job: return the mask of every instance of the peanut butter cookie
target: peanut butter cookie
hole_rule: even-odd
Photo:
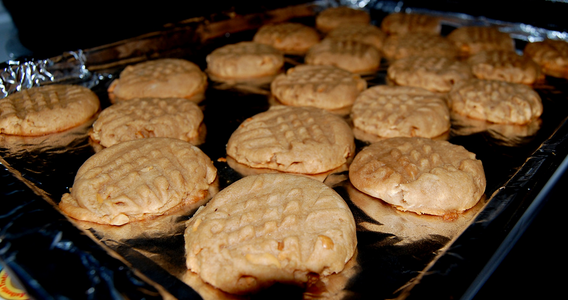
[[[263,174],[245,177],[221,191],[205,206],[200,208],[188,222],[185,233],[186,265],[189,270],[198,274],[206,282],[226,292],[233,294],[243,294],[256,292],[277,282],[289,284],[305,285],[311,278],[330,275],[342,271],[355,252],[357,243],[355,222],[352,214],[345,202],[334,190],[319,181],[305,177],[286,174]]]

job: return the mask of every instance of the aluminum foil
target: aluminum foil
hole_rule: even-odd
[[[349,205],[357,221],[358,251],[343,272],[324,278],[304,289],[277,285],[259,295],[242,297],[226,294],[205,283],[196,274],[186,271],[183,235],[185,221],[192,216],[193,210],[118,227],[78,222],[61,215],[56,207],[62,194],[68,192],[79,166],[97,150],[87,141],[90,122],[71,130],[53,135],[30,138],[0,136],[1,187],[5,204],[0,211],[0,261],[17,277],[32,296],[45,299],[60,297],[98,299],[143,298],[214,299],[283,298],[371,298],[375,299],[410,298],[453,298],[466,293],[470,284],[478,279],[514,224],[537,196],[568,152],[565,120],[567,85],[565,80],[549,78],[535,87],[543,99],[544,113],[541,119],[525,126],[488,124],[452,116],[452,129],[445,138],[475,153],[483,162],[488,183],[485,196],[477,206],[453,220],[401,212],[378,200],[361,193],[350,184],[347,170],[340,169],[317,178],[336,190]],[[230,12],[214,19],[196,18],[166,30],[100,47],[65,53],[58,57],[7,62],[2,66],[0,83],[2,96],[33,86],[55,83],[74,83],[89,87],[99,96],[103,108],[110,105],[106,89],[126,65],[158,57],[180,57],[193,61],[205,69],[205,55],[218,46],[252,38],[254,31],[263,23],[294,20],[313,25],[315,15],[327,6],[346,5],[368,9],[379,17],[397,11],[415,11],[439,15],[447,28],[469,25],[496,25],[513,35],[519,43],[551,37],[566,38],[565,33],[460,14],[411,8],[401,1],[317,1],[266,12],[240,15]],[[212,82],[201,105],[204,112],[208,137],[200,147],[214,162],[218,170],[218,183],[220,189],[251,173],[226,159],[225,145],[232,132],[246,119],[269,108],[273,104],[268,83]],[[384,84],[387,64],[383,62],[380,71],[365,77],[370,85]],[[358,150],[372,142],[363,135],[356,140]],[[301,63],[301,57],[287,57],[287,68]],[[484,248],[480,250],[476,242],[490,237]]]

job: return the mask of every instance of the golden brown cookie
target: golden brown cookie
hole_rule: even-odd
[[[485,175],[481,161],[477,160],[474,154],[462,147],[448,142],[416,137],[397,137],[383,140],[372,144],[359,152],[354,159],[350,167],[349,176],[352,184],[359,190],[371,196],[379,198],[403,211],[410,211],[421,214],[444,215],[460,213],[474,206],[480,199],[484,193],[486,185]]]
[[[468,62],[471,66],[472,72],[478,79],[499,80],[516,83],[526,84],[531,85],[540,78],[540,68],[529,56],[522,56],[512,51],[493,50],[489,51],[482,51],[468,58]]]
[[[351,129],[344,119],[322,109],[311,107],[299,107],[278,105],[272,107],[267,111],[256,115],[246,120],[232,134],[227,144],[227,154],[238,162],[251,167],[272,169],[287,172],[314,174],[325,172],[347,163],[354,153],[354,139]]]
[[[180,139],[195,145],[200,144],[203,128],[203,113],[197,104],[187,99],[179,98],[139,98],[120,102],[110,106],[103,110],[94,124],[90,136],[94,141],[99,143],[104,147],[109,147],[117,143],[140,138],[155,137],[168,137]]]
[[[385,39],[387,35],[376,26],[371,24],[345,24],[338,27],[327,33],[326,38],[336,39],[343,40],[352,40],[367,44],[372,46],[381,51]]]
[[[354,127],[371,134],[382,137],[397,137],[402,136],[411,137],[415,136],[431,138],[436,137],[450,130],[450,113],[445,100],[439,95],[420,88],[395,86],[377,85],[362,92],[354,103],[351,113]]]
[[[260,27],[253,37],[253,41],[259,43],[270,45],[286,54],[291,54],[300,55],[305,54],[310,47],[316,44],[320,41],[320,36],[316,29],[300,23],[286,22],[285,23],[267,24]]]
[[[528,43],[525,47],[524,51],[524,55],[529,57],[535,61],[541,68],[544,74],[555,77],[564,78],[568,78],[568,42],[563,40],[558,40],[546,39],[545,41]]]
[[[387,35],[400,35],[417,32],[424,33],[435,34],[439,35],[441,31],[441,27],[440,18],[433,16],[415,13],[391,13],[384,18],[381,22],[381,28]]]
[[[120,73],[119,78],[113,81],[108,89],[109,97],[113,103],[124,100],[129,100],[135,98],[153,97],[154,98],[183,98],[190,99],[197,102],[203,99],[203,95],[207,87],[207,76],[197,65],[187,60],[171,58],[166,58],[148,61],[128,66]]]
[[[514,51],[515,49],[515,43],[508,33],[502,32],[498,29],[494,27],[472,26],[463,26],[465,27],[456,28],[446,37],[457,46],[460,52],[460,56],[464,56],[466,57],[477,53],[481,51],[493,50]]]
[[[543,108],[541,99],[537,92],[529,86],[523,84],[519,84],[495,80],[470,79],[470,80],[457,85],[452,90],[448,95],[448,104],[453,111],[459,114],[467,116],[474,119],[483,120],[495,123],[510,124],[526,124],[537,118],[542,114]]]
[[[338,67],[354,73],[363,73],[375,71],[379,68],[381,58],[379,50],[370,45],[353,40],[348,40],[328,39],[326,38],[319,43],[311,47],[306,54],[305,59],[305,64],[316,65],[330,65]]]
[[[254,293],[277,282],[305,286],[310,278],[327,276],[342,271],[355,252],[357,242],[355,221],[349,208],[341,196],[328,186],[316,180],[305,177],[286,174],[263,174],[246,177],[232,184],[220,192],[203,207],[188,221],[185,233],[186,265],[189,270],[198,274],[206,282],[226,292],[233,294]]]
[[[355,23],[360,24],[366,24],[370,23],[370,16],[368,12],[363,10],[353,8],[345,6],[340,6],[336,7],[331,7],[326,9],[319,13],[316,17],[316,28],[321,31],[325,33],[330,31],[344,24],[351,24]]]
[[[209,191],[216,178],[216,169],[209,157],[198,148],[184,141],[175,138],[156,138],[137,139],[120,143],[104,149],[90,157],[79,169],[70,192],[63,195],[59,206],[64,213],[74,219],[102,224],[119,225],[167,214],[189,207],[209,196]]]
[[[367,82],[358,75],[342,69],[333,66],[301,65],[296,67],[288,69],[286,73],[278,75],[271,84],[271,92],[279,101],[286,105],[297,106],[311,106],[331,110],[343,108],[352,105],[359,93],[367,87]]]
[[[46,85],[48,86],[34,87],[14,93],[0,100],[0,133],[4,134],[22,136],[39,136],[63,131],[80,125],[91,119],[100,110],[100,104],[99,99],[96,94],[89,89],[78,85]]]
[[[426,89],[433,92],[440,92],[442,93],[449,92],[455,84],[465,81],[473,77],[470,66],[466,63],[450,58],[439,56],[411,56],[394,61],[389,67],[387,71],[388,79],[397,85],[418,87]]]
[[[272,76],[280,72],[284,64],[284,57],[282,52],[269,45],[249,41],[245,41],[220,47],[211,52],[206,58],[207,64],[207,68],[206,72],[218,79],[245,79]]]
[[[403,35],[394,35],[388,36],[385,40],[382,50],[385,57],[390,60],[395,60],[411,56],[441,56],[451,58],[457,57],[458,53],[457,47],[450,41],[444,37],[436,34],[420,33],[410,33]]]

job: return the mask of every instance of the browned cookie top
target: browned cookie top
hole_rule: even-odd
[[[106,148],[117,143],[139,138],[156,137],[168,137],[175,138],[189,142],[195,145],[199,144],[203,118],[203,113],[197,104],[187,99],[181,98],[140,98],[127,101],[123,101],[110,106],[103,110],[93,125],[93,129],[90,135],[92,139]]]
[[[354,218],[344,200],[332,189],[319,181],[301,176],[285,174],[264,174],[246,177],[230,185],[215,196],[207,205],[203,207],[188,221],[185,233],[186,265],[189,270],[198,274],[206,282],[224,291],[234,294],[242,294],[256,292],[277,282],[302,285],[315,276],[325,276],[341,271],[354,254],[357,242]]]
[[[428,15],[413,13],[391,13],[384,18],[381,23],[381,29],[386,33],[390,35],[400,35],[417,32],[435,34],[440,34],[441,28],[440,18]]]
[[[457,113],[475,119],[484,120],[495,123],[508,124],[527,124],[541,116],[543,109],[542,101],[538,93],[531,87],[526,85],[496,80],[471,79],[455,86],[448,95],[448,103],[452,110]]]
[[[482,79],[497,80],[501,80],[509,82],[527,84],[532,84],[540,78],[540,67],[528,56],[522,56],[513,51],[493,50],[488,51],[482,51],[469,57],[468,62],[471,65],[473,74],[478,78]]]
[[[119,78],[113,81],[108,90],[111,101],[114,102],[136,98],[151,97],[160,98],[167,98],[171,97],[202,100],[199,95],[203,94],[207,86],[207,76],[197,65],[187,60],[170,58],[163,58],[144,62],[128,66],[120,73]]]
[[[316,17],[316,28],[323,32],[328,32],[344,24],[351,24],[355,23],[364,24],[368,24],[370,21],[370,14],[366,11],[357,9],[345,6],[340,6],[336,7],[331,7],[326,9],[320,13]]]
[[[461,54],[459,55],[466,57],[477,53],[481,51],[490,50],[496,50],[515,51],[515,43],[508,33],[502,32],[498,29],[494,27],[472,26],[463,26],[455,29],[446,37],[458,47]]]
[[[420,88],[396,86],[379,85],[369,88],[361,93],[354,104],[351,113],[354,127],[380,137],[416,136],[429,138],[436,137],[448,131],[450,127],[450,114],[445,99],[439,95]]]
[[[35,87],[17,92],[6,97],[0,100],[0,133],[12,135],[25,136],[39,136],[47,134],[59,132],[72,128],[84,123],[91,119],[100,110],[100,103],[96,94],[89,89],[78,85],[46,85],[48,86]]]
[[[316,44],[320,41],[320,36],[316,29],[300,23],[284,22],[286,23],[280,23],[263,25],[256,33],[253,38],[254,42],[270,45],[279,50],[287,54],[304,54],[312,46]]]
[[[313,107],[306,107],[284,106],[272,106],[268,111],[258,114],[243,122],[231,136],[227,145],[227,154],[239,162],[252,167],[273,169],[282,171],[309,174],[321,173],[338,167],[346,163],[354,153],[354,137],[348,124],[340,117],[321,109]]]
[[[288,69],[286,73],[278,75],[271,84],[271,92],[279,101],[287,105],[298,106],[312,106],[330,110],[343,108],[352,105],[359,93],[367,87],[367,82],[358,75],[334,66],[324,65],[301,65],[296,67]]]
[[[185,208],[209,196],[210,188],[216,177],[216,169],[210,159],[198,148],[184,141],[172,138],[157,138],[137,139],[120,143],[102,150],[90,157],[79,169],[69,193],[64,194],[59,206],[64,213],[75,219],[103,224],[120,225],[162,215]]]
[[[548,75],[561,78],[568,78],[568,42],[564,40],[558,40],[546,39],[545,41],[528,43],[525,47],[524,52],[525,55],[530,57],[538,64],[539,64],[543,72]]]
[[[472,207],[479,201],[485,190],[486,181],[482,163],[475,158],[475,154],[471,153],[461,146],[454,145],[449,142],[417,137],[398,137],[383,140],[366,147],[357,154],[350,167],[349,176],[352,183],[358,190],[391,204],[402,211],[410,211],[423,214],[443,215],[462,212]]]
[[[284,64],[284,57],[282,52],[269,45],[250,41],[245,41],[220,47],[211,52],[206,58],[207,64],[207,72],[217,77],[227,79],[240,79],[253,78],[274,75],[278,73]]]
[[[346,39],[333,39],[327,38],[319,43],[311,47],[306,54],[305,63],[312,65],[330,65],[338,67],[354,73],[372,72],[378,69],[380,65],[381,58],[379,50],[368,44],[354,40]]]

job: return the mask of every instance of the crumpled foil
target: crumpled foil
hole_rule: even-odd
[[[10,94],[18,91],[36,86],[59,83],[62,84],[80,84],[90,88],[97,82],[90,82],[85,79],[91,78],[91,73],[86,66],[86,57],[82,50],[77,51],[67,52],[59,56],[53,58],[36,60],[10,60],[0,65],[0,97],[3,98]]]

